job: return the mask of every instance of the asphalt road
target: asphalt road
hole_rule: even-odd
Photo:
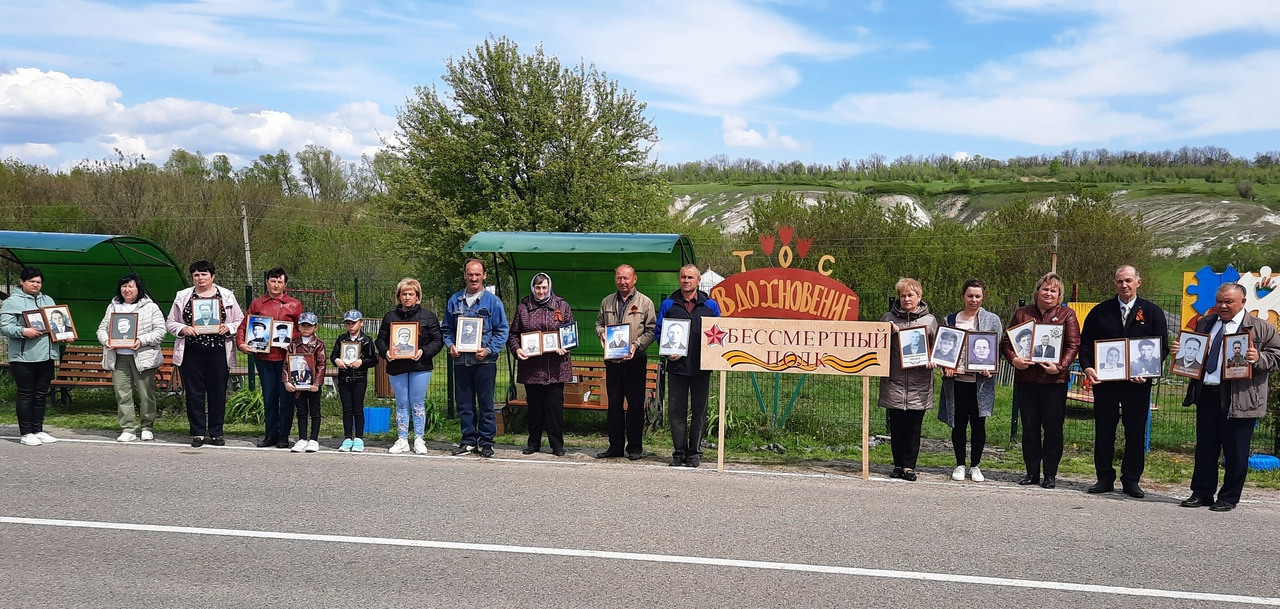
[[[1149,494],[1146,500],[1084,494],[1080,485],[1049,491],[1002,482],[952,483],[940,472],[915,482],[778,472],[728,473],[661,466],[656,460],[601,462],[583,455],[523,457],[514,450],[499,450],[498,459],[368,454],[302,454],[237,447],[193,449],[181,444],[69,441],[38,447],[19,446],[13,427],[0,427],[0,606],[63,607],[393,607],[841,607],[864,606],[931,607],[1229,606],[1246,603],[1280,605],[1280,581],[1275,576],[1280,535],[1280,502],[1274,494],[1257,496],[1229,514],[1179,508],[1178,497]],[[1233,595],[1234,602],[1205,598],[1204,594]]]

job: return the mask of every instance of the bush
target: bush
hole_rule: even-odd
[[[1254,195],[1253,184],[1247,180],[1241,180],[1236,183],[1235,187],[1236,191],[1240,197],[1249,200],[1254,200]]]

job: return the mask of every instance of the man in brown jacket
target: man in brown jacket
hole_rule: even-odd
[[[597,458],[613,458],[625,455],[632,460],[640,459],[643,453],[644,403],[646,388],[647,349],[655,338],[656,312],[651,299],[635,290],[637,275],[630,265],[621,265],[615,271],[615,283],[618,290],[603,299],[596,323],[596,332],[603,346],[607,326],[625,324],[630,328],[630,355],[621,358],[605,360],[605,377],[608,402],[607,427],[609,438],[609,450],[596,454]]]

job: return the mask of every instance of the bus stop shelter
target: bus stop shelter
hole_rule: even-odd
[[[171,254],[161,246],[145,238],[130,236],[16,231],[0,231],[0,256],[15,267],[6,272],[8,289],[20,289],[18,270],[29,265],[39,268],[43,274],[42,291],[59,304],[68,304],[80,343],[96,343],[96,330],[109,302],[116,294],[120,277],[131,272],[141,277],[163,313],[167,313],[178,290],[187,287],[187,277]]]

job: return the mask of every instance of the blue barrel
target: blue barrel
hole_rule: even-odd
[[[364,407],[365,427],[364,432],[370,434],[387,433],[390,429],[390,415],[391,409],[384,407]]]
[[[1249,468],[1253,470],[1265,471],[1280,468],[1280,459],[1274,456],[1261,454],[1254,454],[1249,459]]]

